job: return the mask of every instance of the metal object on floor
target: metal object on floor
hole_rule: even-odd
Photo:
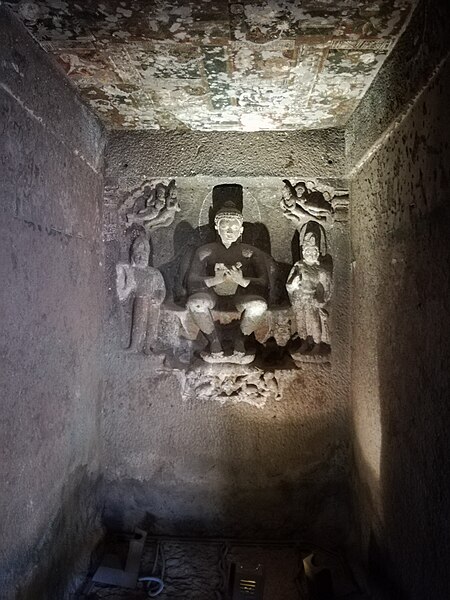
[[[134,537],[130,540],[127,558],[125,568],[122,567],[117,556],[113,555],[105,555],[101,564],[96,571],[91,582],[132,589],[136,588],[138,578],[141,559],[147,535],[146,531],[136,528],[134,532]]]
[[[308,590],[312,599],[313,600],[332,600],[335,598],[331,573],[330,569],[316,564],[315,555],[312,553],[303,559],[304,571],[307,583]]]
[[[254,568],[240,564],[232,563],[230,571],[229,588],[230,592],[229,596],[230,600],[246,600],[250,599],[255,600],[262,600],[263,598],[264,578],[263,567],[260,563]]]

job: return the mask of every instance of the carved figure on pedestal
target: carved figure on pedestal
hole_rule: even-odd
[[[300,181],[293,186],[287,179],[283,180],[284,188],[280,205],[284,215],[298,226],[311,219],[320,222],[325,221],[331,217],[332,213],[332,206],[326,197],[327,194],[321,192],[313,188],[309,189],[305,182]]]
[[[302,248],[302,259],[294,264],[288,277],[286,286],[295,316],[297,332],[302,343],[296,353],[301,354],[307,353],[311,355],[322,353],[329,349],[330,339],[328,325],[328,313],[326,307],[331,295],[331,275],[329,270],[320,263],[319,258],[320,254],[318,244],[314,233],[310,232],[305,235]]]
[[[186,305],[194,321],[209,341],[209,351],[202,353],[202,358],[208,362],[225,362],[248,363],[254,359],[254,354],[246,354],[245,337],[254,332],[267,311],[269,290],[269,279],[265,254],[256,247],[242,243],[240,239],[243,232],[243,216],[233,203],[226,202],[216,215],[214,221],[216,230],[220,240],[201,246],[195,253],[187,278],[188,299]],[[225,355],[220,329],[213,319],[212,309],[240,311],[239,331],[235,336],[232,355]]]
[[[122,212],[126,212],[126,218],[128,225],[135,224],[143,226],[147,232],[162,227],[167,227],[173,223],[176,213],[180,211],[175,180],[171,180],[167,186],[161,183],[157,184],[154,189],[146,182],[142,185],[129,196],[122,207]]]
[[[127,338],[129,350],[150,353],[156,339],[160,310],[160,306],[164,299],[166,291],[164,281],[160,272],[149,265],[150,251],[150,244],[143,234],[134,239],[131,250],[131,263],[120,263],[116,265],[116,278],[117,292],[122,310],[122,318],[123,324],[130,321],[125,317],[131,313],[131,328],[128,324]]]

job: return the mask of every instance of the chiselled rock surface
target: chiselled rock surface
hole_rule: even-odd
[[[449,194],[450,188],[449,102],[450,63],[447,59],[422,92],[414,106],[388,131],[381,145],[375,147],[356,171],[351,186],[352,209],[351,214],[353,251],[353,336],[352,387],[357,485],[363,545],[369,567],[393,596],[417,600],[448,597],[446,569],[450,556],[448,538],[443,532],[448,530],[449,427],[450,353],[448,326],[450,318],[449,236],[450,226]]]
[[[448,33],[450,17],[450,3],[444,0],[419,0],[406,28],[365,95],[352,114],[345,127],[347,166],[347,170],[352,170],[359,162],[364,160],[365,155],[373,150],[372,146],[382,137],[388,127],[399,118],[400,121],[407,105],[412,107],[418,95],[427,85],[432,71],[445,59],[449,52]]]
[[[160,178],[203,176],[224,177],[295,177],[300,174],[307,178],[343,178],[345,153],[343,129],[330,129],[284,132],[197,132],[181,131],[159,132],[117,131],[109,133],[106,154],[109,174],[114,177],[127,178],[137,177],[140,184],[145,175]]]
[[[118,169],[116,160],[110,161],[107,174],[107,268],[110,273],[108,371],[105,381],[105,410],[103,424],[106,505],[105,516],[108,526],[129,528],[138,524],[160,533],[204,535],[276,536],[304,534],[320,540],[344,540],[350,531],[347,474],[348,454],[347,403],[349,367],[348,317],[349,287],[348,225],[344,217],[347,202],[340,200],[341,208],[335,207],[327,231],[328,251],[333,257],[334,288],[330,314],[333,330],[333,355],[327,362],[292,360],[286,349],[294,319],[285,285],[290,268],[300,255],[298,224],[286,218],[280,207],[283,191],[282,178],[259,177],[178,177],[175,170],[160,177],[149,162],[145,165],[123,154],[121,161],[129,161],[130,169]],[[214,207],[229,211],[227,195],[240,189],[243,220],[238,218],[237,231],[221,232],[227,244],[237,244],[236,235],[242,236],[242,249],[251,253],[256,245],[282,270],[276,289],[284,300],[267,308],[266,331],[261,325],[249,336],[247,351],[257,342],[258,353],[251,365],[201,360],[206,341],[193,321],[186,301],[189,291],[175,284],[181,266],[188,274],[192,264],[190,253],[205,253],[222,242],[215,229]],[[161,309],[158,331],[160,347],[149,353],[127,353],[120,349],[117,305],[114,282],[116,261],[128,253],[130,241],[122,220],[116,221],[117,228],[111,226],[126,195],[142,181],[166,184],[175,178],[180,209],[169,227],[147,232],[152,245],[152,265],[164,275],[167,293]],[[224,340],[232,345],[237,340],[231,326],[235,320],[237,332],[243,322],[239,310],[223,311],[218,305],[206,316],[231,337]],[[233,279],[211,283],[232,300],[239,286]],[[345,182],[324,177],[315,184],[343,190]],[[293,175],[294,181],[312,180],[301,172]],[[230,346],[224,354],[233,358]]]
[[[102,346],[101,339],[105,295],[102,269],[101,218],[103,181],[101,171],[104,140],[102,128],[28,33],[0,6],[0,156],[0,258],[1,288],[0,385],[2,398],[0,488],[0,597],[5,600],[62,599],[80,582],[78,571],[86,568],[90,551],[98,540],[100,508],[97,495],[99,465],[97,418],[101,393]]]
[[[109,356],[110,369],[106,379],[103,427],[106,505],[104,515],[108,526],[128,529],[138,523],[156,533],[191,535],[258,537],[307,537],[332,543],[345,539],[350,530],[350,507],[348,503],[348,444],[346,414],[345,375],[329,365],[305,365],[294,374],[275,370],[272,374],[255,371],[249,366],[229,366],[227,375],[213,371],[217,365],[208,365],[209,373],[167,369],[158,358],[116,353]]]

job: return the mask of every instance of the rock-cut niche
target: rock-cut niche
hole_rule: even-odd
[[[271,235],[265,223],[245,220],[243,185],[234,182],[213,186],[207,224],[195,226],[183,219],[183,211],[176,180],[167,181],[148,180],[124,196],[118,208],[125,258],[116,265],[117,295],[120,307],[123,346],[125,351],[163,356],[166,367],[185,370],[190,392],[199,395],[254,396],[264,402],[267,396],[279,393],[276,372],[297,370],[304,363],[330,363],[332,355],[332,338],[330,308],[333,301],[333,259],[329,250],[329,237],[338,216],[347,211],[348,193],[312,182],[280,180],[280,201],[274,208],[273,219],[288,219],[295,227],[292,239],[283,240],[292,255],[291,263],[275,260],[271,253]],[[157,268],[151,264],[152,248],[157,230],[163,228],[173,239],[173,256]]]

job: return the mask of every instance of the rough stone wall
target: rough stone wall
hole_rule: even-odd
[[[242,402],[237,404],[184,395],[185,373],[182,369],[167,369],[160,358],[128,353],[119,347],[119,317],[115,295],[114,266],[121,252],[117,241],[106,242],[110,292],[109,313],[110,338],[104,406],[105,519],[108,525],[128,528],[139,523],[158,533],[252,537],[306,537],[333,543],[341,543],[349,531],[348,474],[348,430],[347,411],[349,368],[349,343],[347,322],[349,298],[349,262],[348,223],[336,223],[332,238],[335,282],[332,322],[334,351],[331,365],[306,365],[283,378],[281,399],[270,398],[262,409]],[[262,220],[269,230],[274,258],[291,263],[290,244],[295,227],[280,214],[281,177],[290,176],[294,182],[306,177],[335,177],[342,159],[337,146],[322,143],[328,137],[322,131],[294,137],[276,145],[277,136],[170,134],[111,134],[107,152],[108,197],[120,196],[144,179],[176,177],[181,208],[172,227],[151,233],[155,267],[172,256],[174,231],[183,219],[195,226],[214,184],[238,182],[244,186],[244,203],[249,200],[248,221]],[[336,163],[323,167],[323,156],[331,151]],[[200,148],[208,140],[208,156],[203,158]],[[295,157],[297,171],[288,165],[289,154]],[[262,178],[268,171],[277,176]],[[333,180],[338,187],[345,183]]]
[[[369,567],[395,599],[449,598],[450,592],[447,571],[450,554],[448,519],[449,442],[448,429],[450,420],[449,399],[450,346],[448,332],[450,313],[449,241],[450,221],[449,199],[450,165],[449,131],[450,65],[447,57],[417,98],[415,104],[392,125],[374,147],[367,146],[367,136],[360,135],[360,154],[366,152],[364,162],[356,168],[351,185],[351,221],[353,256],[353,305],[352,392],[356,469],[355,485],[358,497],[363,545]],[[372,117],[377,130],[379,113],[375,112]],[[417,50],[422,56],[427,54],[426,47]]]
[[[364,159],[364,155],[376,144],[378,139],[397,118],[401,119],[406,107],[414,104],[418,93],[428,82],[432,71],[445,57],[448,52],[448,25],[450,17],[450,4],[444,0],[419,0],[402,35],[389,55],[363,98],[351,116],[345,129],[345,139],[347,166],[351,169]]]
[[[1,200],[0,307],[2,330],[0,342],[0,381],[2,402],[1,453],[0,596],[4,599],[64,598],[68,576],[79,569],[89,554],[98,532],[98,510],[95,483],[98,476],[98,402],[100,395],[100,337],[103,306],[102,295],[102,253],[100,229],[101,219],[103,133],[96,120],[77,98],[75,91],[35,42],[5,9],[0,7],[0,196]]]
[[[125,177],[135,174],[143,175],[147,173],[163,177],[178,176],[194,176],[199,175],[221,177],[247,176],[288,177],[300,174],[305,177],[341,177],[344,170],[344,131],[337,129],[288,132],[239,133],[235,132],[178,132],[174,131],[160,132],[111,132],[108,141],[108,150],[109,174],[118,177]]]

